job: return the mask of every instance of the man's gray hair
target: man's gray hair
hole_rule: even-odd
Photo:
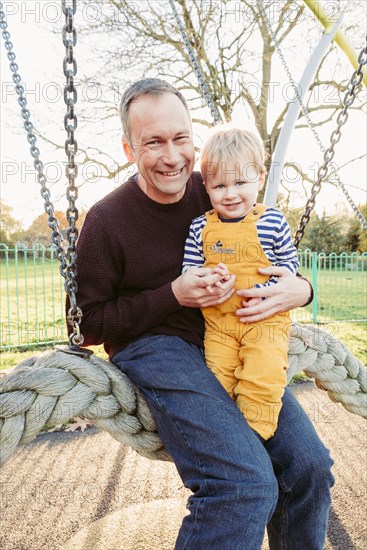
[[[129,107],[133,101],[137,101],[139,97],[146,95],[156,95],[154,96],[162,95],[166,93],[172,93],[178,97],[188,112],[189,112],[187,103],[184,97],[174,86],[163,80],[155,78],[147,78],[134,82],[124,93],[121,99],[119,107],[119,113],[122,125],[123,134],[128,143],[131,145],[128,123]]]

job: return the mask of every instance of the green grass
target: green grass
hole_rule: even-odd
[[[367,295],[366,271],[331,270],[319,271],[317,277],[316,284],[312,279],[312,273],[310,269],[302,268],[301,271],[303,276],[313,283],[314,289],[317,293],[317,301],[304,308],[300,308],[295,311],[292,316],[293,320],[308,322],[313,322],[313,309],[317,303],[317,322],[329,322],[333,320],[342,320],[349,321],[357,319],[366,319]]]
[[[335,322],[331,323],[328,323],[322,327],[345,344],[356,357],[361,361],[363,365],[367,365],[367,324],[355,322],[354,323],[342,322]]]
[[[38,353],[42,352],[47,351],[54,348],[51,346],[49,347],[41,347],[30,350],[26,350],[22,351],[20,350],[4,351],[0,353],[0,370],[5,371],[13,368],[22,361],[27,358]],[[89,347],[97,356],[102,358],[108,361],[108,357],[104,350],[102,345],[100,346],[93,346]]]
[[[64,319],[64,305],[65,295],[59,269],[59,261],[46,259],[42,261],[34,257],[22,257],[17,260],[0,261],[1,280],[1,335],[0,339],[2,347],[7,346],[16,346],[21,347],[31,344],[36,344],[41,341],[48,342],[60,341],[67,338]]]

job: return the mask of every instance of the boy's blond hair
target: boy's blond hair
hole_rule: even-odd
[[[245,165],[250,165],[254,167],[260,176],[265,170],[264,162],[266,154],[264,146],[261,140],[252,132],[235,128],[216,130],[204,145],[201,151],[200,159],[201,167],[201,171],[204,181],[210,176],[215,177],[218,171],[230,163],[241,166],[241,171]]]

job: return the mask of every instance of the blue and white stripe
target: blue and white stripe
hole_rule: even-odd
[[[289,269],[293,274],[297,273],[299,265],[297,255],[297,251],[292,242],[290,227],[283,214],[280,210],[269,207],[257,221],[256,224],[260,243],[267,257],[272,264],[276,266],[283,266]],[[190,227],[188,237],[185,244],[183,266],[183,273],[193,267],[203,267],[205,260],[203,249],[202,232],[207,222],[205,214],[194,219]],[[265,283],[260,286],[267,286],[278,281],[276,277],[272,277]]]

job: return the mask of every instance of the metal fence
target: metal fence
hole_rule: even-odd
[[[55,248],[37,244],[30,248],[23,245],[10,248],[0,243],[1,295],[1,350],[22,349],[63,342],[67,341],[64,306],[65,298],[63,283]],[[299,252],[300,264],[300,272],[312,282],[315,294],[314,302],[305,308],[299,308],[292,312],[292,319],[301,322],[326,323],[332,321],[367,321],[367,281],[366,277],[367,265],[367,254],[347,253],[327,255],[306,250]]]
[[[46,247],[38,243],[32,247],[18,246],[10,248],[0,243],[1,295],[1,350],[30,348],[42,345],[49,345],[59,342],[67,341],[64,306],[65,296],[62,277],[59,268],[60,263],[56,255],[56,250],[54,246]]]
[[[299,251],[300,271],[312,284],[314,289],[314,300],[309,306],[295,310],[291,317],[295,320],[301,322],[324,323],[332,321],[367,321],[367,253],[352,253],[344,252],[340,254],[332,253],[328,255],[307,250]]]

